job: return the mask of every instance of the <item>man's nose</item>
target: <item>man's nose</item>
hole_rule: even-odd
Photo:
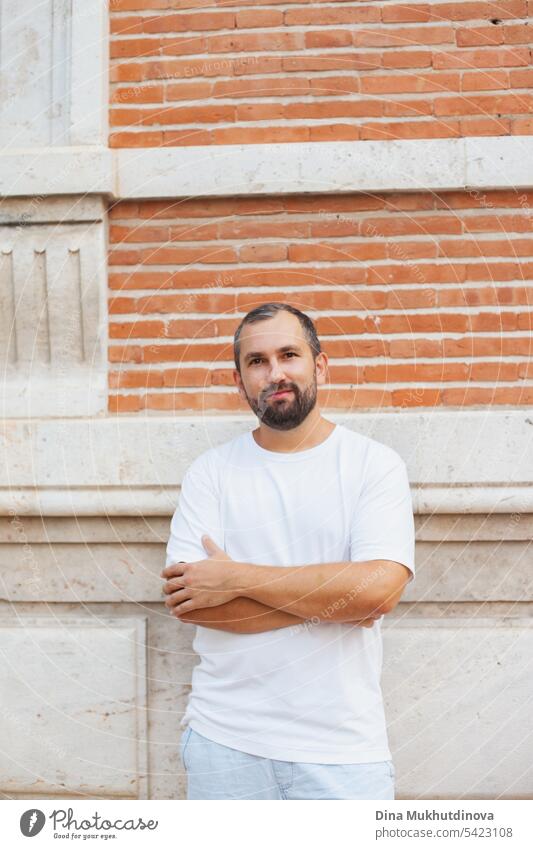
[[[271,363],[270,376],[270,381],[273,383],[279,383],[285,379],[285,374],[281,364],[277,360]]]

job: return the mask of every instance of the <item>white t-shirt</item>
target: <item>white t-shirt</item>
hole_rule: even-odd
[[[294,453],[273,452],[257,445],[251,430],[204,452],[190,465],[183,479],[178,506],[172,518],[165,565],[208,559],[200,537],[206,532],[235,561],[279,567],[343,561],[393,560],[408,566],[414,576],[414,522],[411,497],[405,462],[392,448],[338,424],[320,445]],[[297,762],[332,763],[376,762],[390,759],[380,682],[382,647],[379,619],[372,628],[312,620],[302,624],[255,634],[238,634],[197,626],[193,646],[201,661],[193,670],[192,689],[181,726],[187,725],[211,740],[254,755]]]

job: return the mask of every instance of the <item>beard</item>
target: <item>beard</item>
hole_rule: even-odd
[[[316,373],[309,384],[301,391],[294,383],[288,383],[281,386],[272,386],[268,388],[256,399],[252,398],[244,391],[249,405],[260,421],[269,427],[278,430],[290,430],[300,425],[316,405],[317,399],[317,388]],[[275,391],[291,390],[294,394],[277,399],[268,396]]]

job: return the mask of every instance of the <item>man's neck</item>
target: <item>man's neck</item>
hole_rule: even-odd
[[[284,453],[289,453],[307,450],[318,445],[324,441],[334,429],[336,425],[317,412],[316,416],[309,415],[300,425],[289,430],[283,431],[270,428],[262,423],[252,433],[257,444],[264,449]]]

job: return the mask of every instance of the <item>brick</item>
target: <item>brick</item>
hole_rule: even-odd
[[[112,133],[109,137],[109,146],[113,148],[158,147],[162,145],[163,141],[163,134],[158,131],[151,131],[149,132],[124,132]]]
[[[522,70],[512,70],[509,72],[510,80],[510,88],[529,88],[533,87],[533,67],[532,69]]]
[[[281,120],[285,117],[285,106],[280,103],[262,103],[260,104],[239,104],[235,109],[235,116],[237,121]]]
[[[389,93],[393,94],[410,92],[419,93],[450,91],[458,91],[461,83],[460,73],[434,73],[427,74],[400,75],[400,74],[361,77],[361,92],[375,94]]]
[[[165,100],[170,101],[196,99],[207,99],[211,97],[215,94],[214,87],[214,83],[207,82],[174,83],[170,83],[166,86],[165,93]]]
[[[172,4],[171,0],[111,0],[110,7],[110,12],[137,11],[143,11],[151,9],[164,10],[171,8]]]
[[[176,369],[165,369],[163,373],[163,382],[165,387],[177,388],[182,387],[206,387],[212,385],[210,372],[207,368],[193,367],[180,367]]]
[[[116,18],[118,17],[110,17],[110,32],[112,36],[123,35],[142,35],[143,31],[143,18],[140,16],[132,16]]]
[[[231,263],[237,261],[238,257],[236,249],[232,247],[223,247],[215,245],[209,245],[204,247],[171,247],[167,246],[161,247],[156,246],[143,249],[138,252],[139,259],[134,261],[147,265],[181,264],[195,262],[204,264],[221,263]],[[121,264],[125,264],[121,257]]]
[[[143,65],[139,64],[130,64],[123,62],[124,63],[112,65],[109,71],[109,78],[111,83],[118,82],[138,82],[143,80]]]
[[[124,86],[116,87],[112,93],[111,98],[112,103],[128,104],[131,103],[153,103],[162,102],[164,95],[164,90],[162,85],[150,86]]]
[[[110,346],[108,352],[109,360],[111,363],[124,362],[138,363],[142,362],[143,350],[140,346],[135,346],[125,345],[123,346]]]
[[[382,7],[381,13],[382,19],[384,23],[410,22],[422,23],[431,20],[431,7],[427,4],[402,5],[400,4],[387,4]]]
[[[486,262],[482,263],[469,263],[466,267],[466,281],[470,282],[483,281],[507,281],[521,278],[521,270],[518,263],[501,262],[493,263]]]
[[[299,244],[289,245],[288,252],[289,260],[296,262],[330,261],[335,262],[354,260],[386,259],[387,253],[386,245],[378,243],[343,243],[336,245],[332,243],[312,244]]]
[[[135,39],[115,40],[111,40],[109,48],[111,59],[117,59],[129,57],[156,56],[159,53],[161,46],[160,40],[156,38],[133,38]]]
[[[270,221],[263,216],[260,220],[238,219],[219,221],[217,231],[219,239],[253,239],[273,237],[292,238],[305,238],[309,236],[312,223],[304,221],[293,221],[285,219],[281,221]]]
[[[431,285],[439,283],[459,283],[464,281],[466,276],[466,266],[448,263],[440,265],[425,263],[421,266],[414,266],[403,263],[396,265],[381,265],[374,268],[369,268],[367,272],[367,285],[418,284]]]
[[[395,235],[452,233],[459,234],[463,231],[463,224],[458,218],[451,216],[436,216],[417,217],[399,216],[386,218],[374,217],[361,220],[361,234],[374,238],[385,238]]]
[[[438,70],[453,68],[462,68],[469,71],[475,68],[492,68],[524,66],[529,65],[529,55],[526,48],[502,48],[488,48],[476,50],[440,51],[433,54],[432,63],[434,68]]]
[[[260,33],[238,34],[212,36],[206,37],[206,49],[197,50],[193,52],[225,53],[227,52],[276,51],[296,50],[304,48],[304,33],[284,32],[264,32]]]
[[[428,100],[414,99],[409,100],[387,101],[383,104],[383,114],[388,117],[399,117],[404,115],[414,117],[432,115],[433,107],[432,101]]]
[[[358,5],[344,8],[334,8],[317,4],[315,8],[295,9],[289,9],[284,14],[284,26],[296,26],[301,27],[313,25],[328,26],[338,24],[358,24],[380,22],[380,9],[376,7]]]
[[[428,26],[422,28],[414,27],[367,30],[354,30],[353,35],[353,43],[355,47],[411,47],[434,44],[443,44],[454,43],[454,29],[449,26]]]
[[[263,28],[283,26],[284,13],[280,10],[261,10],[256,8],[252,10],[241,10],[236,13],[235,20],[237,28]]]
[[[184,344],[147,345],[142,348],[143,358],[143,362],[148,363],[154,363],[203,361],[210,363],[221,360],[233,359],[232,345],[217,343],[210,344],[206,343],[196,345]]]
[[[476,71],[463,73],[461,80],[461,89],[464,91],[477,91],[514,88],[516,86],[510,82],[510,72],[506,71],[492,70],[488,71]]]
[[[159,53],[163,56],[178,56],[188,54],[203,54],[208,51],[209,37],[173,37],[169,38],[163,37],[159,39],[160,46]]]
[[[361,139],[367,139],[384,140],[398,138],[439,138],[458,137],[460,133],[459,121],[433,121],[401,122],[365,123],[361,128]]]
[[[228,335],[234,333],[239,323],[238,319],[211,318],[197,319],[179,319],[169,320],[168,325],[168,338],[209,338]]]
[[[235,15],[231,12],[214,12],[212,11],[207,14],[186,14],[182,13],[173,15],[161,15],[144,18],[143,30],[147,33],[174,32],[203,31],[214,31],[222,29],[231,29],[235,27]]]
[[[109,276],[110,339],[123,342],[109,347],[110,372],[111,408],[131,414],[146,408],[164,411],[229,409],[236,403],[232,368],[216,363],[232,361],[232,344],[219,340],[231,339],[242,313],[263,302],[288,299],[286,287],[291,285],[290,303],[317,314],[316,322],[330,360],[330,380],[345,387],[322,387],[321,403],[334,409],[424,406],[442,403],[443,393],[458,389],[463,395],[445,395],[447,405],[492,403],[466,391],[484,389],[497,396],[495,403],[517,405],[518,392],[531,389],[515,384],[530,378],[533,293],[527,281],[533,279],[533,190],[516,190],[365,193],[115,202],[110,209],[111,263],[115,263]],[[227,248],[234,253],[225,270],[200,259]],[[387,357],[391,361],[364,366],[369,357]],[[462,121],[495,121],[494,116],[465,117]],[[150,267],[151,257],[165,261],[168,268]],[[357,365],[335,364],[339,357],[359,360]],[[148,366],[138,371],[127,368],[129,362]],[[389,391],[384,384],[393,382],[405,387]],[[426,381],[436,384],[430,389],[415,384]],[[464,387],[449,387],[449,381],[464,382]],[[186,259],[204,265],[191,269]],[[432,362],[416,363],[421,356]],[[372,253],[365,258],[360,248]],[[501,395],[508,388],[514,395]]]
[[[473,27],[463,28],[456,30],[456,42],[459,47],[487,46],[503,44],[504,40],[503,27],[499,26],[488,26],[486,27]]]
[[[193,146],[210,144],[212,140],[210,131],[191,128],[184,130],[164,130],[162,146],[194,145]]]
[[[387,344],[387,354],[393,358],[442,358],[443,354],[443,344],[442,340],[434,339],[429,340],[425,339],[411,338],[413,339],[390,340]]]
[[[235,389],[233,392],[209,393],[204,393],[148,394],[146,398],[146,409],[169,411],[204,411],[206,408],[216,410],[231,412],[236,411],[249,412],[249,407],[241,400],[239,395]]]
[[[364,117],[368,116],[377,117],[382,115],[384,110],[384,102],[379,99],[364,99],[360,101],[341,101],[306,103],[290,103],[283,107],[283,113],[285,117],[290,119],[305,118],[320,119],[338,117]]]
[[[286,244],[264,244],[248,245],[244,246],[239,249],[239,259],[243,262],[277,262],[286,260],[288,251]]]
[[[416,390],[407,389],[403,390],[398,389],[392,391],[392,405],[404,408],[417,407],[431,407],[438,406],[441,402],[442,389],[417,388]]]
[[[513,337],[489,336],[471,336],[460,339],[444,339],[442,344],[443,348],[443,356],[447,357],[470,356],[510,356],[531,355],[532,340],[525,337]]]
[[[468,328],[467,317],[462,315],[436,313],[423,315],[418,313],[381,316],[379,322],[379,332],[386,334],[403,333],[446,332],[456,333],[465,332]],[[373,317],[368,317],[367,322],[367,332],[376,332],[372,328]]]
[[[352,33],[347,30],[332,30],[328,29],[323,31],[307,32],[304,35],[304,45],[306,49],[332,48],[339,47],[345,47],[352,44]]]
[[[317,221],[311,221],[308,226],[310,230],[310,235],[314,238],[319,238],[337,236],[358,236],[361,232],[361,223],[357,220],[340,219],[336,218],[332,220],[323,220],[321,218]]]
[[[533,134],[533,118],[523,118],[511,121],[511,133],[518,135],[526,135]]]
[[[441,290],[438,294],[438,305],[443,307],[454,306],[458,307],[471,306],[494,306],[501,303],[506,305],[517,304],[528,304],[528,290],[524,287],[503,287],[489,286],[491,287],[476,289],[466,288],[459,290]]]
[[[488,136],[509,135],[511,131],[511,123],[509,119],[497,118],[467,118],[460,121],[461,136]]]
[[[527,24],[511,25],[507,25],[503,27],[504,40],[506,44],[531,44],[533,41],[533,31],[531,26]]]
[[[309,128],[302,126],[280,126],[278,127],[250,127],[242,128],[238,127],[222,128],[213,129],[212,134],[213,140],[215,144],[252,144],[294,142],[308,141],[309,137]]]
[[[133,412],[137,412],[144,409],[144,396],[138,395],[113,395],[109,394],[108,409],[109,413]]]
[[[503,312],[499,314],[489,313],[481,313],[477,315],[468,315],[468,325],[466,329],[470,332],[488,332],[493,331],[500,332],[509,332],[517,329],[517,314],[507,312]]]
[[[122,371],[109,373],[109,387],[113,389],[148,388],[163,387],[163,377],[161,372],[151,370],[149,371]]]
[[[364,383],[379,382],[389,383],[393,382],[442,381],[451,381],[468,380],[470,370],[468,364],[458,363],[451,363],[425,364],[420,363],[406,364],[387,363],[382,365],[364,366]]]
[[[524,196],[530,198],[529,203],[533,202],[533,193],[526,190],[521,190],[520,193],[515,189],[513,190],[492,190],[482,191],[478,190],[464,191],[452,191],[436,193],[434,194],[436,208],[473,208],[492,208],[521,207],[522,203],[519,198],[519,194]]]
[[[383,54],[383,68],[426,68],[432,66],[432,53],[427,50],[406,50],[404,51],[388,51]]]
[[[360,137],[360,132],[358,127],[354,125],[344,124],[330,124],[326,125],[318,125],[309,127],[309,139],[312,141],[331,141],[358,140]]]
[[[109,300],[108,310],[110,314],[116,314],[137,312],[137,303],[135,299],[123,297],[117,297]]]
[[[524,16],[526,12],[525,4],[525,0],[505,0],[502,2],[491,3],[485,2],[464,2],[460,0],[458,2],[437,4],[431,6],[432,13],[439,20],[445,19],[454,20],[483,19],[497,18],[500,19],[518,17]]]
[[[360,91],[360,86],[359,79],[355,76],[342,76],[338,77],[314,77],[307,79],[308,87],[307,94],[322,97],[328,95],[332,96],[337,95],[356,93]]]
[[[530,256],[533,252],[533,239],[512,239],[502,240],[500,239],[471,241],[458,239],[454,241],[442,241],[439,246],[439,256],[486,256],[505,257]]]
[[[512,114],[529,112],[533,107],[533,95],[524,93],[520,94],[504,93],[506,94],[470,95],[463,97],[450,97],[436,98],[434,102],[435,116],[447,116],[477,114],[486,115],[491,112],[495,113]]]
[[[109,328],[109,337],[115,339],[149,338],[166,336],[166,326],[164,322],[160,321],[136,321],[132,322],[110,323]]]
[[[162,106],[156,109],[146,109],[142,111],[142,124],[146,126],[153,124],[183,124],[200,122],[211,124],[235,120],[236,112],[236,107],[232,105],[212,104],[214,105],[177,107],[171,106]]]
[[[442,404],[462,407],[468,405],[493,405],[497,404],[508,405],[512,405],[531,404],[533,400],[533,387],[495,388],[488,389],[482,388],[466,388],[450,388],[442,390]]]
[[[236,98],[243,97],[252,97],[293,96],[299,94],[309,94],[310,82],[307,78],[284,78],[240,79],[215,81],[212,87],[212,93],[214,97]]]
[[[380,53],[337,53],[333,54],[282,57],[281,61],[283,70],[291,72],[316,71],[322,72],[334,70],[348,71],[373,70],[382,67],[382,57]],[[428,66],[432,55],[428,52]]]

